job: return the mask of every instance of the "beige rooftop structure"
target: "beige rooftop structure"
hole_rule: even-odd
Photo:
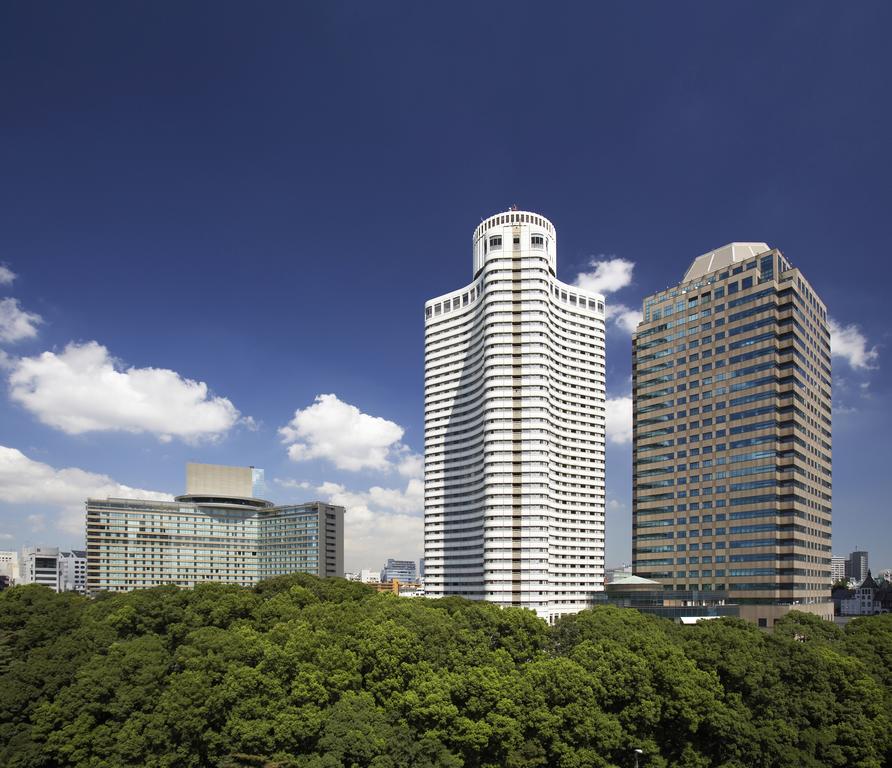
[[[248,498],[253,496],[253,480],[252,467],[243,467],[196,463],[189,462],[186,466],[186,495],[217,495]]]
[[[757,242],[735,242],[726,245],[697,257],[692,263],[684,277],[682,282],[686,283],[723,268],[727,268],[770,250],[769,246],[765,243]]]

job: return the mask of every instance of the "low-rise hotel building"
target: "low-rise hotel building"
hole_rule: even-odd
[[[251,467],[228,467],[191,463],[187,467],[187,493],[170,502],[123,499],[89,499],[86,504],[87,534],[87,589],[91,592],[100,590],[125,591],[171,583],[187,587],[210,581],[248,586],[268,577],[297,572],[311,573],[322,577],[343,576],[343,528],[344,508],[317,501],[300,504],[277,505],[252,495],[262,483],[262,471]]]

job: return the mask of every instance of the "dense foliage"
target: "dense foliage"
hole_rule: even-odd
[[[642,748],[641,766],[811,767],[892,765],[892,615],[857,619],[843,630],[804,614],[791,614],[770,634],[737,620],[724,619],[683,627],[630,610],[600,608],[567,618],[552,629],[528,612],[450,598],[437,601],[402,599],[352,583],[298,575],[269,580],[252,589],[206,584],[189,591],[170,587],[88,599],[31,585],[0,593],[0,765],[20,768],[153,766],[422,768],[426,766],[588,767],[634,765],[634,748]]]

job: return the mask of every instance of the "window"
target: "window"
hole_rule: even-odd
[[[520,243],[520,237],[518,236],[514,236],[513,239],[513,245],[519,245]]]
[[[501,249],[502,245],[502,240],[501,236],[492,236],[489,240],[490,249]]]
[[[531,235],[531,244],[532,248],[540,249],[544,247],[544,237],[540,235]]]

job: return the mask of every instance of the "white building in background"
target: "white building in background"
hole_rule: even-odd
[[[845,556],[839,556],[833,555],[831,558],[831,585],[847,578],[846,573],[846,560]]]
[[[19,561],[18,552],[11,550],[0,551],[0,576],[5,576],[10,584],[14,583],[18,580],[19,574]]]
[[[473,234],[473,282],[425,303],[425,584],[428,597],[452,595],[529,608],[548,620],[588,607],[592,593],[603,590],[605,531],[605,313],[603,296],[562,283],[556,278],[556,232],[551,222],[536,213],[513,210],[486,218]]]
[[[30,584],[40,584],[48,587],[57,592],[60,591],[59,567],[60,551],[58,547],[23,547],[19,564],[19,577],[17,584],[25,585]]]
[[[59,591],[73,591],[86,594],[86,581],[87,559],[85,550],[69,550],[60,552],[58,563],[59,581]]]
[[[361,569],[359,573],[358,580],[363,583],[368,584],[375,584],[380,582],[380,571],[376,571],[371,569]]]

